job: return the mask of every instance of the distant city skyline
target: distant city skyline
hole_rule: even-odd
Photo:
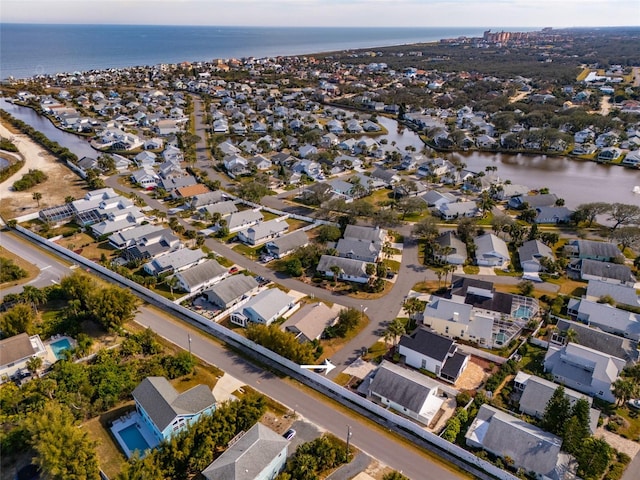
[[[395,0],[3,0],[0,20],[4,23],[185,25],[240,26],[412,27],[470,27],[503,28],[640,26],[640,2],[635,0]]]

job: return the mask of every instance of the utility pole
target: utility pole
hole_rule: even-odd
[[[347,425],[347,432],[346,443],[346,447],[347,453],[346,451],[347,464],[350,460],[350,439],[352,434],[350,425]]]
[[[189,333],[188,335],[188,339],[189,353],[191,359],[192,357],[191,340],[191,337]]]

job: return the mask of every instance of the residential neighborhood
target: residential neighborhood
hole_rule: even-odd
[[[296,478],[314,457],[313,478],[403,479],[393,460],[411,444],[445,452],[456,467],[481,478],[632,479],[639,457],[640,207],[638,194],[599,193],[596,178],[584,202],[577,174],[575,187],[550,188],[534,176],[513,182],[502,171],[525,158],[598,168],[602,175],[620,171],[640,186],[635,156],[640,146],[638,66],[602,63],[596,46],[592,58],[584,53],[585,35],[545,31],[486,33],[480,38],[444,39],[427,47],[380,48],[286,57],[243,57],[9,79],[0,86],[15,111],[34,114],[63,136],[60,145],[3,109],[0,153],[56,157],[55,168],[65,170],[69,187],[39,164],[11,175],[10,199],[0,200],[3,278],[0,311],[0,390],[10,458],[21,449],[41,455],[41,427],[59,417],[59,429],[79,425],[88,450],[103,444],[94,464],[116,479],[137,469],[151,479],[159,468],[180,472],[162,476],[243,479]],[[527,77],[483,62],[473,72],[452,66],[461,53],[491,52],[536,58]],[[375,455],[351,437],[353,428],[380,440]],[[94,154],[78,156],[64,141],[78,140]],[[381,425],[365,427],[354,407]],[[333,415],[346,425],[347,433],[334,431]],[[475,158],[487,159],[484,169],[468,167]],[[324,405],[326,392],[345,409]],[[384,429],[393,431],[399,438],[386,440]],[[551,63],[560,73],[545,74]]]

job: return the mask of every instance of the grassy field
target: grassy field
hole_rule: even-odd
[[[9,251],[1,246],[0,247],[0,257],[12,260],[14,264],[21,268],[27,272],[27,276],[18,280],[0,283],[0,288],[7,288],[11,286],[21,285],[30,281],[39,275],[40,271],[38,267],[28,262],[22,258]]]

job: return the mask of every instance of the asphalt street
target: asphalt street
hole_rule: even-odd
[[[58,282],[63,277],[69,274],[72,270],[69,266],[61,262],[54,256],[36,247],[28,241],[16,236],[14,233],[7,231],[0,231],[0,245],[10,251],[14,253],[28,262],[33,264],[40,269],[40,274],[34,279],[26,284],[40,288],[51,285]],[[4,287],[0,293],[0,298],[11,293],[21,293],[24,284],[6,288]]]
[[[154,309],[142,308],[136,318],[136,322],[153,330],[161,336],[185,349],[189,349],[189,334],[191,338],[191,352],[204,361],[243,381],[247,385],[278,401],[323,430],[329,431],[342,438],[346,438],[347,426],[351,427],[351,443],[360,450],[397,470],[402,470],[409,478],[424,480],[443,480],[465,478],[464,476],[430,460],[418,449],[401,444],[364,421],[346,414],[333,405],[307,393],[296,385],[295,381],[281,378],[256,366],[229,350],[222,347],[196,330],[188,330],[184,325],[175,321]]]
[[[323,431],[329,431],[340,437],[345,437],[348,424],[352,431],[351,443],[357,448],[395,469],[401,470],[410,478],[424,480],[452,480],[466,477],[427,457],[423,451],[399,442],[368,423],[337,409],[320,394],[308,392],[291,379],[282,378],[257,366],[193,328],[188,327],[157,309],[142,306],[136,317],[136,322],[153,330],[166,339],[186,350],[190,347],[193,354],[209,364],[214,365],[250,386],[290,408]],[[63,262],[43,252],[27,240],[22,239],[12,233],[1,232],[0,241],[4,247],[46,270],[37,278],[45,285],[57,280],[71,271]]]

